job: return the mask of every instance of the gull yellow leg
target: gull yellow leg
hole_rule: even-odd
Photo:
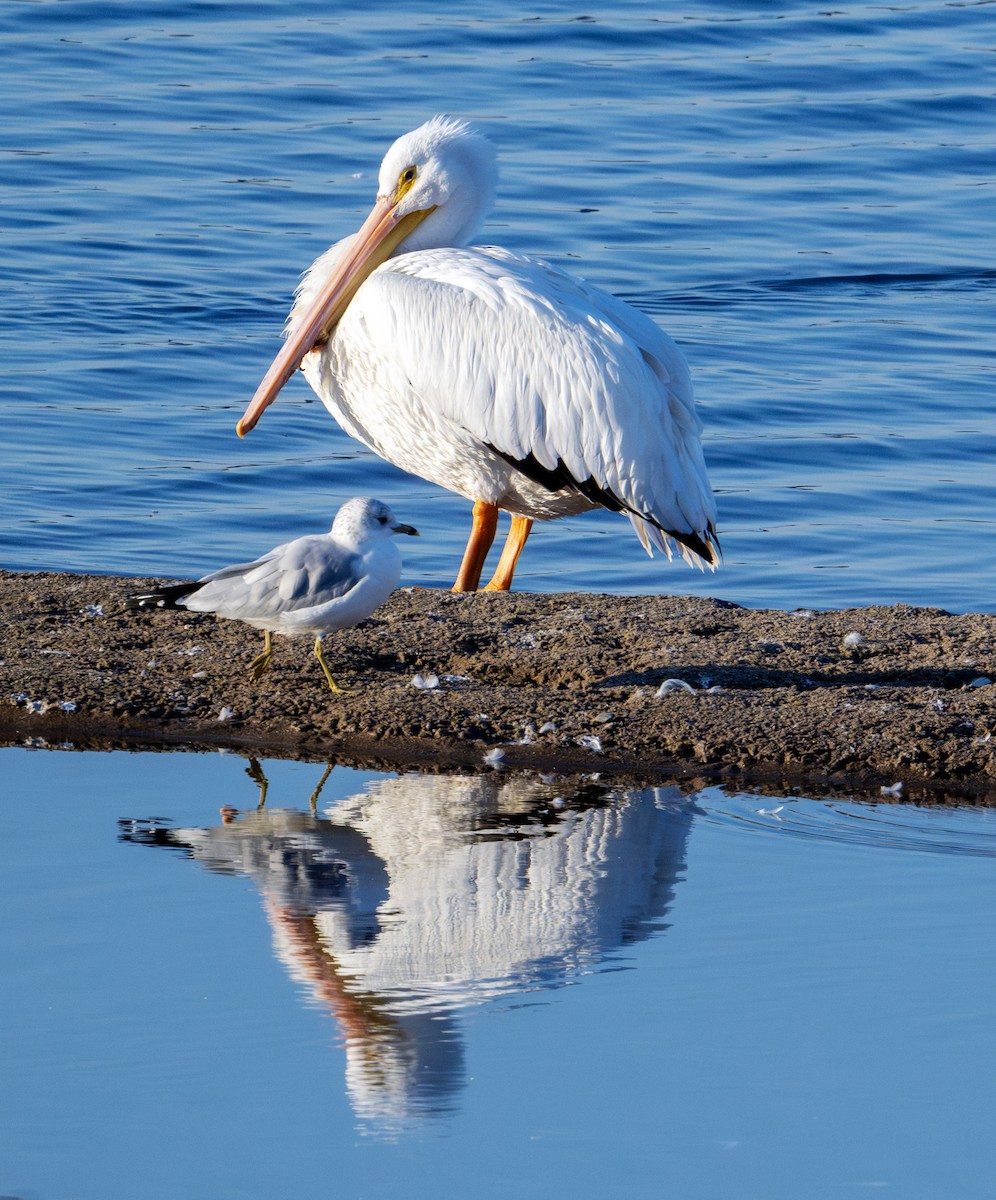
[[[492,580],[487,584],[484,590],[506,591],[510,589],[517,561],[525,545],[533,525],[532,519],[513,516],[508,536]]]
[[[331,691],[335,693],[341,693],[347,689],[338,685],[333,678],[322,653],[321,645],[322,641],[322,635],[319,635],[316,639],[314,647],[314,654],[322,668]]]
[[[457,578],[451,590],[455,592],[474,591],[478,589],[485,560],[493,542],[497,527],[498,509],[496,505],[478,499],[473,506],[473,525]]]
[[[264,650],[250,663],[250,669],[254,680],[259,680],[268,668],[273,653],[271,632],[267,629],[264,636]]]

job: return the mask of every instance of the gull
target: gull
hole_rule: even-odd
[[[377,499],[354,497],[341,506],[328,533],[304,536],[277,546],[254,561],[228,566],[193,582],[177,584],[129,598],[126,605],[133,610],[182,606],[191,611],[213,613],[222,618],[238,620],[265,631],[264,649],[251,663],[252,678],[258,680],[271,664],[273,632],[286,636],[315,635],[314,652],[332,692],[343,691],[333,678],[322,652],[322,640],[328,633],[356,626],[385,602],[400,580],[402,566],[399,549],[391,539],[394,534],[418,535],[415,528],[398,522],[389,506]]]
[[[488,590],[507,590],[534,520],[548,520],[601,507],[627,515],[647,553],[679,551],[689,564],[714,568],[719,561],[715,502],[706,471],[689,370],[681,351],[654,321],[616,297],[575,279],[544,261],[500,248],[468,245],[491,206],[496,180],[495,148],[474,126],[452,117],[436,117],[394,142],[382,163],[375,206],[358,232],[333,245],[306,272],[288,320],[285,341],[236,428],[241,437],[251,430],[298,367],[344,431],[398,467],[472,500],[473,527],[453,590],[477,590],[501,509],[511,514],[511,530]]]

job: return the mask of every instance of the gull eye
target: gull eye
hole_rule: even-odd
[[[384,515],[380,515],[377,519],[380,524],[384,525],[388,524],[388,517]]]

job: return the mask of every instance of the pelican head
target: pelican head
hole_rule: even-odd
[[[371,272],[394,254],[428,248],[465,245],[476,232],[492,204],[496,179],[496,160],[493,145],[468,122],[439,115],[394,141],[380,167],[378,193],[370,214],[344,250],[328,278],[306,310],[297,318],[282,348],[268,370],[236,429],[240,437],[251,430],[311,349],[328,340],[359,287]]]
[[[404,252],[435,247],[466,245],[477,232],[493,203],[497,172],[495,151],[492,143],[467,121],[438,115],[394,142],[383,160],[379,174],[378,203],[405,189],[396,202],[399,219],[420,212],[421,217],[398,249]]]

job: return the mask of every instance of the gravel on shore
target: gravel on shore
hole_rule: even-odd
[[[69,574],[0,572],[0,745],[231,747],[244,753],[380,765],[394,769],[525,767],[549,771],[623,773],[649,782],[667,777],[816,792],[837,789],[935,801],[996,801],[996,616],[897,606],[831,611],[748,610],[725,601],[678,596],[494,593],[460,595],[434,590],[402,590],[362,626],[328,637],[324,651],[333,675],[349,689],[336,696],[326,686],[308,639],[275,638],[274,666],[255,684],[246,669],[262,645],[262,634],[243,625],[183,611],[129,612],[124,600],[162,580]]]

